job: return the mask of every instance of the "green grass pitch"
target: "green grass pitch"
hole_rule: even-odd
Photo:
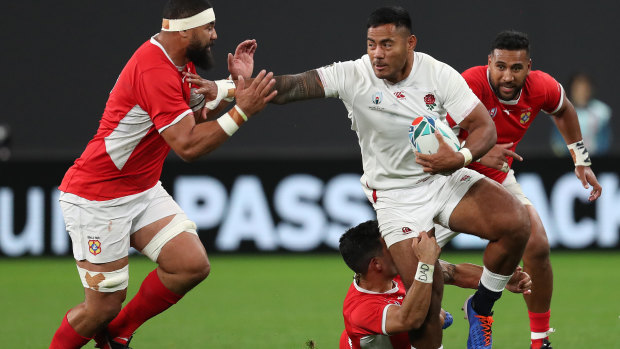
[[[306,348],[307,340],[313,340],[319,349],[336,348],[342,328],[341,303],[353,276],[337,254],[319,255],[211,255],[212,272],[208,279],[191,292],[173,308],[148,322],[138,331],[132,343],[134,348]],[[598,252],[552,252],[555,277],[555,291],[552,306],[552,326],[558,330],[552,337],[553,346],[559,348],[620,348],[620,251]],[[72,259],[0,259],[0,348],[46,348],[64,313],[83,298],[83,292]],[[496,348],[529,348],[529,330],[526,309],[521,296],[505,293],[495,308],[494,343]],[[460,309],[464,300],[472,291],[449,286],[445,289],[444,308],[455,315],[455,324],[444,332],[444,347],[449,348],[465,348],[468,327]],[[145,258],[133,256],[129,259],[131,279],[128,294],[134,295],[143,277],[155,267]],[[445,253],[442,258],[454,262],[481,262],[481,252],[471,253]]]

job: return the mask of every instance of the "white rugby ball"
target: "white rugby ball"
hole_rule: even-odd
[[[436,154],[439,144],[434,131],[438,130],[443,137],[444,141],[455,151],[460,150],[460,143],[457,137],[449,126],[442,121],[429,116],[418,116],[413,121],[409,129],[409,137],[412,148],[416,151],[423,154]]]

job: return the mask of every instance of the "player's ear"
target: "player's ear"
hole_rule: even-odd
[[[382,269],[382,266],[380,258],[377,257],[379,256],[376,256],[372,258],[371,259],[368,266],[368,271],[372,270],[379,271]]]
[[[413,51],[415,48],[417,44],[417,37],[413,34],[408,37],[408,49],[411,51]]]

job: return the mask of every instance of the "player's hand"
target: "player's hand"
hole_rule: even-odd
[[[242,109],[247,116],[254,115],[263,109],[269,101],[271,101],[277,94],[276,90],[272,90],[275,83],[272,72],[267,73],[263,69],[246,88],[244,78],[241,76],[238,77],[237,86],[235,93],[235,97],[238,107]]]
[[[425,263],[430,265],[434,265],[438,258],[441,252],[441,249],[437,243],[435,237],[429,237],[427,232],[420,232],[418,237],[412,239],[412,247],[417,258],[419,262]]]
[[[600,184],[599,184],[595,175],[589,166],[575,166],[575,173],[577,177],[581,182],[585,189],[589,189],[589,185],[592,185],[592,190],[589,196],[589,200],[590,202],[594,201],[599,198],[602,192],[602,188]]]
[[[532,284],[531,277],[527,273],[523,271],[521,266],[518,266],[512,276],[507,285],[506,284],[506,289],[511,292],[516,293],[531,294],[531,288]]]
[[[514,143],[510,142],[511,143],[498,144],[494,145],[479,161],[481,165],[499,170],[503,172],[508,172],[510,168],[507,161],[508,156],[512,158],[519,161],[523,161],[522,157],[516,153],[510,150]]]
[[[240,43],[235,50],[235,54],[228,53],[228,69],[232,77],[236,78],[241,75],[245,79],[251,78],[254,66],[254,61],[253,57],[257,47],[257,42],[253,39],[251,40],[246,40]]]
[[[218,88],[215,82],[208,80],[204,79],[197,74],[192,73],[188,72],[183,72],[185,77],[185,81],[193,85],[196,89],[195,93],[204,95],[207,102],[214,100],[217,96],[218,92]]]
[[[464,161],[463,155],[456,152],[446,143],[441,133],[437,129],[435,135],[439,143],[438,149],[435,154],[424,154],[414,151],[416,157],[415,162],[423,166],[423,171],[428,173],[437,174],[448,175],[457,170],[463,167]]]

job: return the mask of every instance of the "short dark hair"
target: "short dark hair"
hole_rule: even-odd
[[[382,251],[383,247],[377,221],[375,220],[370,220],[348,230],[341,236],[339,244],[339,250],[347,266],[356,273],[361,274],[367,273],[369,264],[372,258],[382,255]]]
[[[168,0],[165,6],[162,14],[163,18],[168,19],[177,19],[190,17],[195,15],[199,13],[212,7],[211,3],[207,0]]]
[[[377,9],[370,14],[367,24],[367,28],[375,27],[386,24],[393,24],[397,27],[405,27],[411,32],[412,30],[411,19],[409,14],[407,10],[402,7],[398,6],[394,6],[390,7],[382,7]]]
[[[497,35],[491,46],[491,53],[496,49],[505,50],[509,50],[513,51],[518,50],[525,50],[528,55],[530,55],[530,42],[527,34],[514,30],[506,30],[497,34]]]

